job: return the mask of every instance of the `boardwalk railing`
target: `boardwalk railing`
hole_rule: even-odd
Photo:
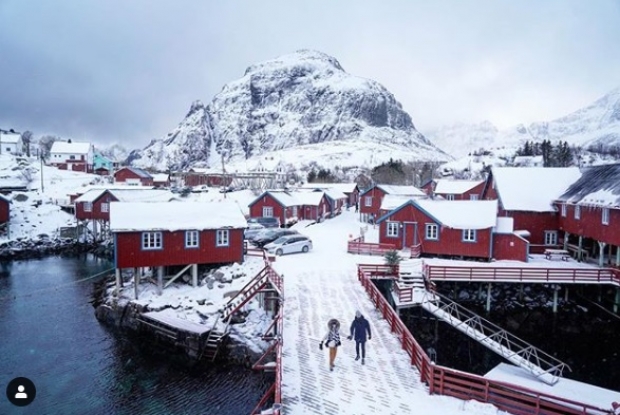
[[[448,281],[483,281],[512,282],[565,283],[580,283],[584,284],[599,283],[606,283],[620,285],[620,271],[609,268],[545,268],[523,267],[474,267],[444,266],[424,264],[423,273],[425,277],[435,281],[443,280]]]
[[[611,413],[611,408],[605,409],[580,402],[542,393],[516,385],[487,379],[480,376],[436,365],[431,360],[371,280],[371,273],[366,271],[380,272],[377,265],[358,265],[358,278],[376,307],[381,313],[390,326],[392,331],[399,339],[403,348],[410,356],[411,364],[415,366],[419,372],[421,381],[428,385],[430,394],[446,395],[465,400],[473,399],[494,405],[500,409],[514,414],[549,415],[607,415]],[[385,275],[389,272],[389,266],[383,266]]]
[[[366,255],[384,255],[387,251],[397,250],[396,245],[392,244],[363,242],[363,237],[359,237],[348,241],[347,250],[348,253]]]

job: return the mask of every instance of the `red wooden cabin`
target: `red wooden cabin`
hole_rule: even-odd
[[[389,194],[392,195],[411,196],[416,197],[426,197],[426,194],[419,189],[413,186],[405,186],[385,185],[379,184],[373,186],[360,194],[359,197],[359,203],[360,220],[365,222],[378,219],[380,215],[380,208],[384,197]]]
[[[571,185],[564,194],[559,197],[556,203],[557,210],[559,214],[559,230],[564,232],[565,249],[572,245],[576,245],[578,249],[588,249],[590,253],[598,256],[600,266],[606,263],[620,266],[620,164],[613,164],[590,167],[584,170],[581,178]]]
[[[420,251],[422,255],[491,259],[493,255],[493,238],[492,233],[497,221],[497,203],[493,201],[453,201],[422,199],[412,199],[401,206],[382,216],[377,222],[379,226],[379,243],[393,244],[399,249],[420,245]]]
[[[485,181],[481,180],[477,181],[463,180],[455,180],[441,179],[436,182],[434,189],[434,193],[436,196],[440,196],[447,200],[476,200],[481,199],[482,192],[484,188]]]
[[[515,231],[527,231],[529,235],[530,250],[534,253],[541,253],[547,248],[559,247],[560,241],[558,234],[559,224],[557,211],[552,203],[582,176],[579,169],[575,167],[568,168],[516,167],[493,168],[487,179],[483,189],[482,198],[486,200],[498,200],[498,216],[513,218]]]
[[[138,168],[132,167],[124,167],[114,172],[114,178],[116,183],[124,183],[132,185],[153,186],[153,177],[149,173],[144,170]]]
[[[258,217],[274,217],[279,218],[281,226],[288,223],[297,221],[302,212],[299,211],[301,207],[299,201],[294,198],[290,193],[283,191],[274,191],[270,190],[264,192],[248,205],[251,218]]]
[[[221,264],[243,261],[244,233],[247,223],[244,216],[236,203],[232,202],[197,203],[191,202],[171,203],[110,203],[110,228],[114,235],[115,257],[115,265],[117,269],[145,267],[174,266],[196,264]]]
[[[101,220],[107,222],[110,220],[110,202],[121,202],[125,203],[136,202],[168,202],[177,198],[172,193],[166,190],[145,189],[141,188],[132,187],[123,189],[92,189],[75,199],[75,217],[79,220]]]
[[[301,191],[292,193],[292,197],[297,201],[299,208],[299,219],[308,220],[318,220],[326,218],[330,210],[330,204],[326,196],[324,191],[318,190],[320,191]]]
[[[11,202],[9,198],[1,194],[0,195],[0,224],[4,224],[9,222],[10,218],[10,204]]]

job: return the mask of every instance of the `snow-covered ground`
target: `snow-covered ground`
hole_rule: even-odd
[[[103,178],[97,175],[61,170],[48,166],[42,166],[39,161],[33,158],[18,158],[4,153],[0,157],[0,187],[7,186],[24,186],[29,190],[25,192],[12,192],[8,197],[11,201],[10,233],[0,236],[0,242],[25,238],[34,240],[38,235],[45,234],[52,238],[56,236],[59,227],[76,225],[73,215],[61,210],[60,205],[68,202],[68,194],[80,187],[102,182]],[[41,166],[43,170],[41,175]]]

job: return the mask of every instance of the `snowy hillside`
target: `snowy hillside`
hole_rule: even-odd
[[[129,151],[125,147],[120,144],[116,143],[108,146],[97,146],[96,149],[98,151],[103,155],[113,161],[122,162],[127,159],[129,155]]]
[[[366,154],[360,159],[368,159],[367,154],[387,153],[383,146],[387,146],[405,160],[450,160],[449,156],[440,151],[415,129],[411,119],[393,95],[377,82],[351,75],[345,72],[336,59],[320,52],[304,50],[250,66],[242,77],[225,85],[207,106],[198,101],[194,103],[185,119],[165,139],[152,141],[145,149],[132,152],[130,158],[132,165],[160,170],[185,168],[189,166],[220,167],[222,153],[227,163],[234,163],[257,157],[269,152],[286,150],[286,154],[301,146],[312,152],[312,156],[296,157],[297,168],[312,162],[337,164],[343,167],[355,167],[360,160],[344,148],[360,145]]]
[[[487,121],[479,124],[458,124],[425,133],[427,137],[436,145],[453,156],[459,157],[481,148],[516,148],[528,140],[538,141],[549,140],[553,142],[566,141],[571,145],[607,149],[611,147],[620,147],[620,88],[616,88],[591,104],[570,114],[551,121],[534,122],[528,125],[520,124],[505,130],[498,130],[494,125]]]

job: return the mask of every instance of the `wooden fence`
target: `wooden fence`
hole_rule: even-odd
[[[502,410],[518,415],[607,415],[611,413],[611,408],[605,409],[580,402],[542,393],[516,385],[487,379],[479,376],[436,365],[430,359],[371,280],[371,273],[388,273],[392,271],[389,266],[366,265],[360,264],[358,268],[358,278],[367,292],[376,307],[381,313],[390,326],[392,331],[399,339],[404,350],[409,354],[411,362],[418,370],[421,381],[428,385],[429,393],[449,396],[465,400],[472,399],[492,404]],[[381,272],[380,267],[385,268]]]
[[[387,251],[398,250],[394,244],[376,243],[372,243],[364,242],[363,237],[359,237],[348,241],[347,250],[348,253],[366,255],[384,255]]]

